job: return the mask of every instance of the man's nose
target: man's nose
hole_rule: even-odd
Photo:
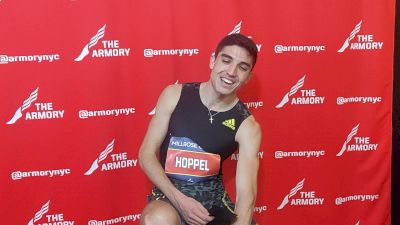
[[[231,64],[230,64],[228,69],[227,71],[228,75],[233,76],[235,76],[237,71],[237,65]]]

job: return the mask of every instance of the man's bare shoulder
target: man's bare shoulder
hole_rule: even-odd
[[[176,99],[174,98],[179,98],[181,92],[182,86],[182,84],[172,84],[167,86],[166,86],[162,92],[160,96],[161,97],[169,99],[169,98]]]
[[[179,100],[182,88],[182,84],[174,84],[166,86],[160,95],[157,104],[156,115],[157,113],[158,112],[165,112],[172,113],[172,112],[175,108]]]
[[[242,133],[246,136],[262,135],[261,134],[261,128],[260,124],[256,121],[255,117],[251,115],[252,116],[250,116],[244,120],[239,128],[238,132]]]
[[[255,116],[250,116],[244,120],[240,126],[236,135],[236,140],[239,144],[239,151],[246,154],[247,155],[257,156],[261,142],[262,137],[262,133],[261,128],[259,124],[254,117]]]

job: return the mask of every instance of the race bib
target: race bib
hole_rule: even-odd
[[[206,152],[196,143],[190,139],[185,137],[171,137],[169,144],[168,149],[165,166],[165,171],[167,176],[175,178],[181,180],[192,182],[197,182],[206,180],[211,177],[219,174],[220,164],[221,159],[220,155]]]

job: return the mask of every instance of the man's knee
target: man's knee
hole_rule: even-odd
[[[142,225],[180,225],[180,219],[179,215],[173,207],[167,203],[163,202],[152,202],[156,204],[154,204],[146,206],[141,216],[140,223]]]
[[[162,215],[155,213],[148,213],[141,216],[140,224],[143,225],[166,225],[169,223],[167,223],[165,218],[162,218]]]

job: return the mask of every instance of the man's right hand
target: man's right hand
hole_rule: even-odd
[[[205,225],[210,222],[215,218],[211,216],[210,217],[208,210],[199,202],[192,198],[186,196],[182,194],[177,200],[177,204],[176,206],[184,220],[191,225]]]

